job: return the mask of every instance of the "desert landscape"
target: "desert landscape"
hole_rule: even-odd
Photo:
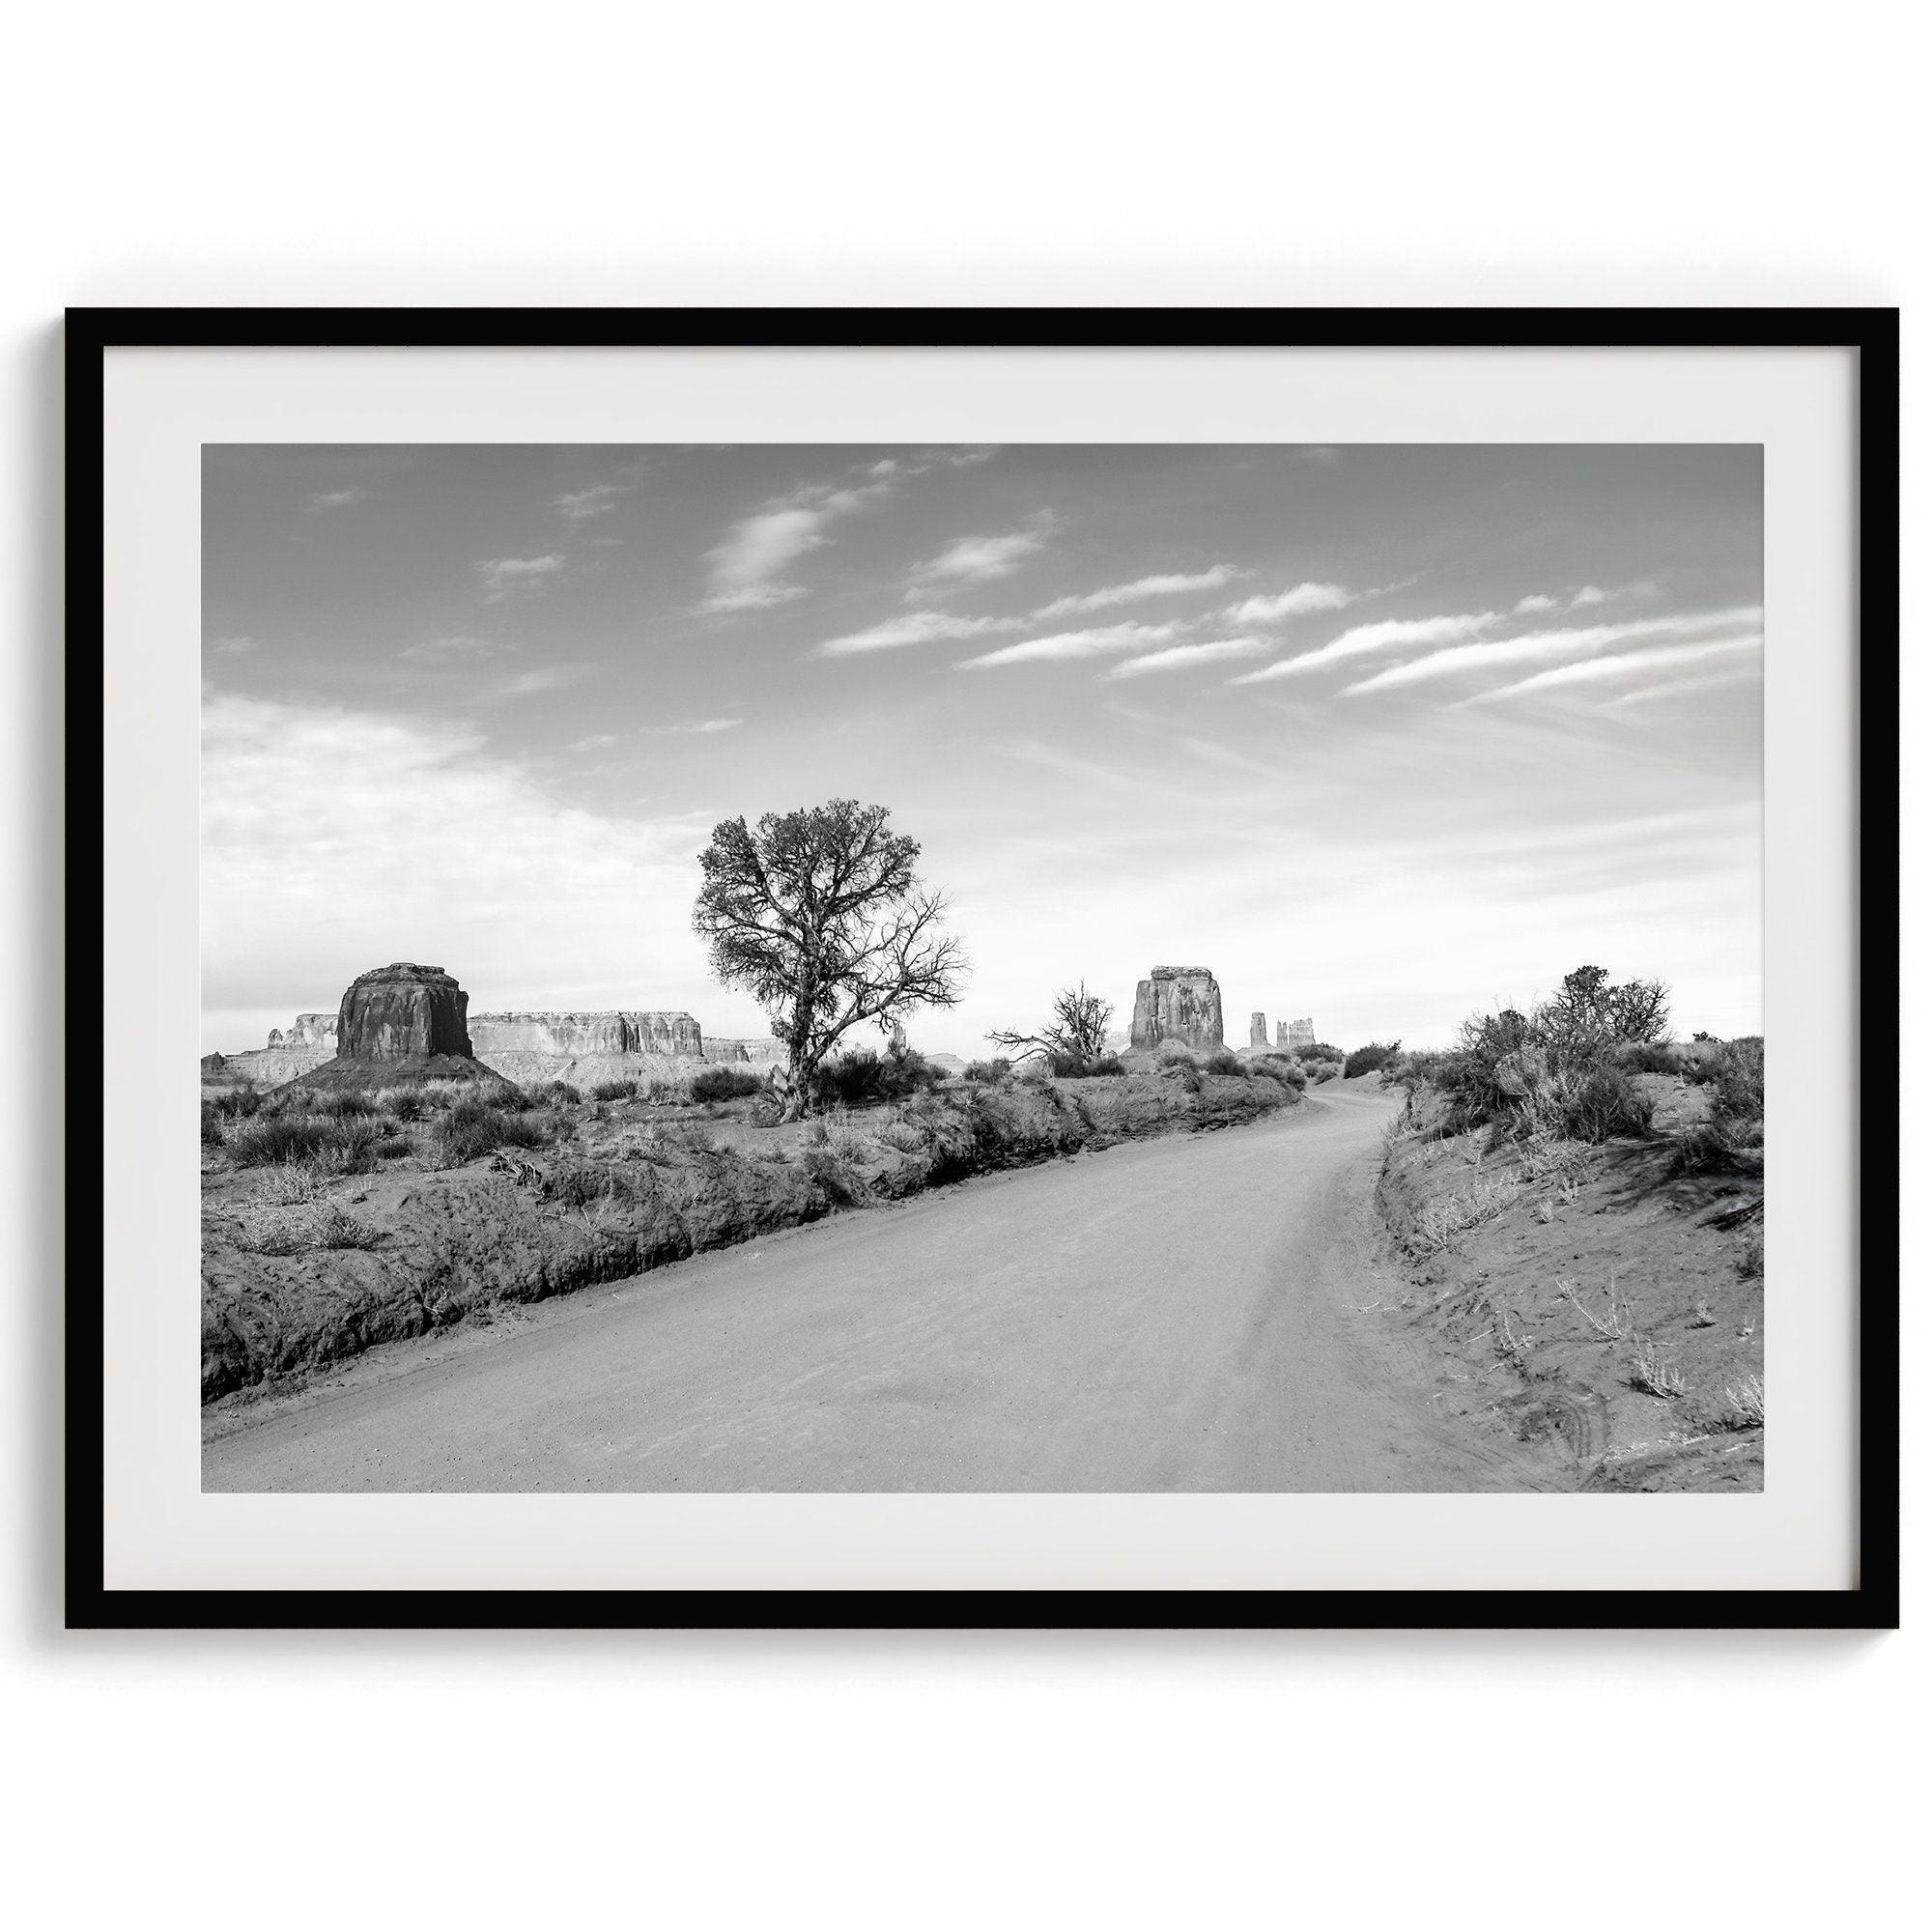
[[[220,449],[205,453],[204,985],[200,1180],[203,1477],[208,1490],[1750,1492],[1762,1489],[1765,1391],[1759,504],[1753,449],[1619,448]]]

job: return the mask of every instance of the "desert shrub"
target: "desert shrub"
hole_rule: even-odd
[[[407,1156],[413,1151],[413,1144],[408,1135],[394,1132],[385,1134],[377,1141],[372,1151],[376,1158],[399,1158]]]
[[[1597,1065],[1587,1070],[1579,1078],[1562,1083],[1557,1102],[1560,1130],[1573,1139],[1599,1144],[1614,1138],[1637,1137],[1650,1132],[1655,1103],[1636,1088],[1627,1073],[1612,1065]]]
[[[892,1047],[883,1053],[863,1045],[822,1062],[811,1077],[811,1101],[815,1107],[837,1104],[854,1106],[904,1099],[944,1081],[944,1071],[928,1063],[916,1049]]]
[[[1764,1044],[1761,1037],[1746,1037],[1726,1043],[1719,1053],[1712,1075],[1714,1114],[1722,1119],[1740,1123],[1762,1119],[1764,1108]]]
[[[1318,1085],[1339,1077],[1342,1072],[1344,1063],[1340,1059],[1328,1060],[1315,1058],[1303,1060],[1301,1064],[1310,1084]]]
[[[1719,1175],[1760,1175],[1763,1170],[1763,1146],[1734,1124],[1717,1121],[1690,1124],[1678,1134],[1669,1151],[1665,1172],[1678,1176]]]
[[[1675,1074],[1681,1069],[1677,1050],[1666,1041],[1631,1041],[1620,1043],[1614,1051],[1613,1065],[1630,1073]]]
[[[1156,1050],[1157,1061],[1163,1069],[1183,1065],[1192,1067],[1197,1065],[1196,1056],[1184,1043],[1178,1040],[1168,1039],[1161,1041]]]
[[[1353,1050],[1347,1055],[1344,1064],[1344,1077],[1353,1078],[1379,1070],[1400,1052],[1400,1039],[1386,1043],[1372,1042]]]
[[[1274,1079],[1296,1093],[1304,1090],[1308,1083],[1308,1075],[1297,1061],[1286,1054],[1271,1053],[1261,1056],[1254,1064],[1251,1070]]]
[[[456,1168],[502,1147],[535,1148],[544,1146],[549,1138],[542,1123],[522,1115],[509,1113],[473,1097],[460,1101],[449,1109],[440,1125],[437,1152],[440,1167]]]
[[[590,1099],[603,1102],[632,1099],[638,1095],[638,1081],[630,1078],[619,1078],[597,1083],[589,1089]]]
[[[218,1150],[224,1145],[224,1133],[220,1119],[208,1102],[204,1102],[201,1111],[201,1142],[204,1148]]]
[[[1124,1071],[1117,1054],[1108,1053],[1091,1057],[1076,1053],[1054,1051],[1044,1056],[1043,1064],[1054,1077],[1070,1080],[1122,1075]]]
[[[308,1111],[321,1118],[342,1120],[371,1117],[380,1110],[372,1096],[355,1091],[298,1090],[303,1094]]]
[[[1200,1068],[1191,1054],[1184,1057],[1163,1058],[1161,1072],[1177,1078],[1183,1091],[1195,1095],[1201,1092],[1202,1080]]]
[[[227,1090],[204,1094],[204,1118],[210,1113],[221,1120],[251,1118],[262,1108],[267,1097],[260,1090],[249,1084],[242,1084]]]
[[[1331,1061],[1340,1064],[1346,1060],[1342,1050],[1332,1044],[1317,1041],[1293,1050],[1302,1058]]]
[[[925,1148],[925,1138],[916,1127],[904,1122],[893,1122],[878,1130],[876,1138],[887,1146],[901,1153],[918,1154]]]
[[[252,1215],[242,1230],[242,1243],[256,1253],[284,1256],[318,1250],[373,1249],[381,1244],[380,1233],[333,1202],[325,1201],[301,1206],[278,1207]]]
[[[419,1089],[409,1088],[384,1090],[378,1096],[384,1110],[400,1122],[411,1123],[420,1121],[429,1110],[429,1104]]]
[[[756,1094],[763,1090],[765,1083],[757,1074],[743,1066],[728,1065],[716,1065],[703,1067],[691,1078],[690,1093],[693,1101],[705,1102],[723,1101]]]
[[[1231,1049],[1224,1046],[1213,1049],[1199,1062],[1202,1071],[1218,1074],[1243,1074],[1246,1070],[1245,1065],[1238,1055]]]
[[[260,1117],[236,1128],[227,1149],[239,1166],[280,1166],[293,1162],[322,1166],[340,1173],[366,1172],[383,1133],[372,1121],[331,1119],[299,1112]]]
[[[532,1098],[549,1109],[582,1104],[584,1094],[579,1088],[563,1080],[553,1080],[529,1089]]]
[[[684,1074],[653,1075],[639,1083],[638,1097],[651,1104],[670,1104],[683,1102],[691,1098],[691,1076]]]
[[[1011,1071],[1011,1062],[1002,1057],[970,1063],[965,1068],[962,1076],[965,1080],[991,1083],[996,1083],[1008,1077]]]

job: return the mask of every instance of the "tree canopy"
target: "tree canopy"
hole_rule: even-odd
[[[806,1111],[811,1072],[849,1031],[872,1023],[885,1034],[918,1007],[956,1005],[967,963],[959,940],[944,931],[945,897],[917,879],[918,841],[889,829],[890,809],[838,798],[820,807],[761,816],[754,830],[742,817],[719,824],[699,861],[704,879],[693,914],[694,928],[710,942],[711,968],[722,982],[746,988],[770,1013],[773,1034],[787,1049],[782,1087],[790,1116]]]

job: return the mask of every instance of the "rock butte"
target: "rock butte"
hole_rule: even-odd
[[[1264,1011],[1255,1010],[1251,1014],[1249,1046],[1254,1047],[1265,1047],[1268,1043],[1267,1029]]]
[[[489,1087],[509,1086],[501,1074],[476,1062],[467,1025],[468,997],[453,977],[440,968],[400,961],[358,976],[344,993],[338,1014],[335,1057],[298,1076],[298,1085],[333,1090],[369,1089],[418,1084],[431,1080],[464,1080]]]
[[[1163,1039],[1178,1038],[1191,1047],[1215,1048],[1225,1044],[1220,989],[1208,968],[1156,966],[1137,986],[1130,1043],[1136,1049],[1154,1049]]]

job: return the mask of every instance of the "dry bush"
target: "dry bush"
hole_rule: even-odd
[[[689,1090],[691,1098],[696,1102],[707,1103],[733,1099],[754,1094],[765,1090],[766,1082],[758,1075],[743,1065],[716,1065],[704,1067],[691,1077]]]
[[[325,1200],[304,1206],[273,1207],[250,1214],[243,1223],[242,1244],[262,1255],[282,1256],[332,1249],[372,1249],[380,1245],[381,1236],[374,1229],[344,1210],[337,1203]]]
[[[1762,1376],[1749,1376],[1738,1384],[1724,1389],[1729,1412],[1721,1419],[1724,1427],[1735,1429],[1762,1427],[1765,1421],[1765,1387]]]
[[[1465,1192],[1428,1202],[1417,1221],[1417,1232],[1427,1245],[1439,1249],[1447,1246],[1454,1237],[1467,1229],[1501,1213],[1510,1204],[1513,1192],[1507,1183],[1493,1179],[1483,1179]]]
[[[1667,1399],[1681,1397],[1685,1391],[1685,1379],[1681,1370],[1664,1358],[1652,1338],[1642,1338],[1634,1346],[1626,1359],[1624,1378],[1629,1385],[1644,1392]]]
[[[293,1162],[306,1163],[330,1173],[365,1172],[374,1160],[376,1147],[384,1137],[388,1123],[365,1119],[332,1119],[295,1112],[258,1117],[236,1129],[228,1141],[228,1151],[238,1165],[281,1167]]]
[[[638,1096],[639,1083],[635,1078],[620,1078],[595,1083],[588,1092],[592,1100],[605,1102],[633,1099]]]

